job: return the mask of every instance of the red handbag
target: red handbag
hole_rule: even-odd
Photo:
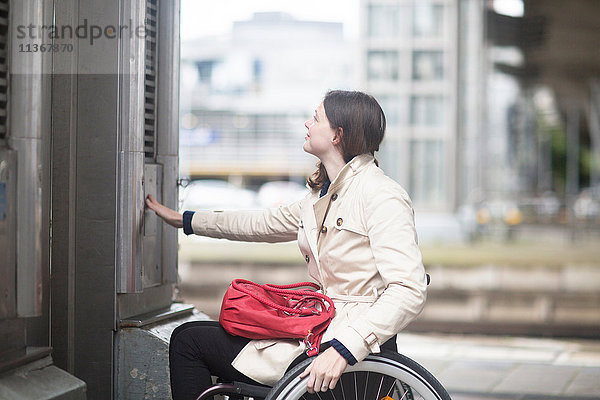
[[[303,339],[307,349],[306,352],[309,357],[318,354],[321,339],[335,312],[333,301],[329,297],[315,291],[320,287],[314,283],[306,282],[287,285],[259,284],[244,279],[236,279],[231,284],[224,296],[219,317],[219,321],[223,328],[230,334],[251,339]],[[310,287],[310,289],[297,289],[303,287]]]

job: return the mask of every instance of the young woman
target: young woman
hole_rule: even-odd
[[[319,158],[318,169],[307,181],[311,192],[302,200],[287,206],[259,211],[208,212],[202,211],[179,213],[160,204],[149,195],[146,204],[168,223],[178,228],[184,227],[185,233],[242,241],[282,242],[297,239],[310,275],[335,303],[336,313],[323,338],[323,350],[305,371],[303,376],[308,376],[308,392],[315,392],[333,389],[346,366],[362,360],[370,353],[378,353],[381,347],[395,348],[395,335],[420,313],[426,297],[426,279],[414,226],[414,214],[409,196],[401,186],[383,173],[374,157],[384,136],[386,122],[382,109],[373,97],[365,93],[350,91],[330,91],[316,109],[313,117],[305,123],[307,130],[303,149]],[[306,350],[301,340],[251,340],[229,335],[215,322],[192,322],[179,327],[172,333],[169,356],[173,399],[191,399],[211,385],[210,375],[215,375],[224,379],[271,385],[281,378],[290,364]]]

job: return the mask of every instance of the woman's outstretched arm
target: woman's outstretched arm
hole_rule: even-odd
[[[159,203],[152,195],[148,195],[144,203],[168,224],[176,228],[184,228],[184,233],[240,241],[271,242],[282,242],[296,240],[300,218],[300,201],[288,205],[275,208],[260,210],[244,210],[220,212],[206,211],[187,212],[182,214]],[[187,225],[183,223],[187,214]]]
[[[183,228],[183,218],[182,214],[163,205],[156,200],[152,195],[148,195],[145,201],[146,206],[152,210],[161,218],[167,223],[172,226],[176,228]]]

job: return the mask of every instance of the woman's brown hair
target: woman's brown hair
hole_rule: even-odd
[[[386,120],[382,109],[373,96],[359,91],[350,91],[334,90],[327,93],[324,98],[323,103],[326,115],[332,129],[337,130],[342,129],[340,145],[344,161],[348,162],[357,155],[369,153],[373,155],[375,151],[379,151],[379,146],[383,139],[386,126]],[[319,160],[317,165],[318,169],[307,180],[309,187],[314,190],[320,190],[328,179],[325,167]]]

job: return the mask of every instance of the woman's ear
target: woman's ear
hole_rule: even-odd
[[[342,127],[338,127],[338,128],[336,131],[334,138],[332,139],[332,143],[335,145],[341,144],[340,143],[343,136],[343,129]]]

